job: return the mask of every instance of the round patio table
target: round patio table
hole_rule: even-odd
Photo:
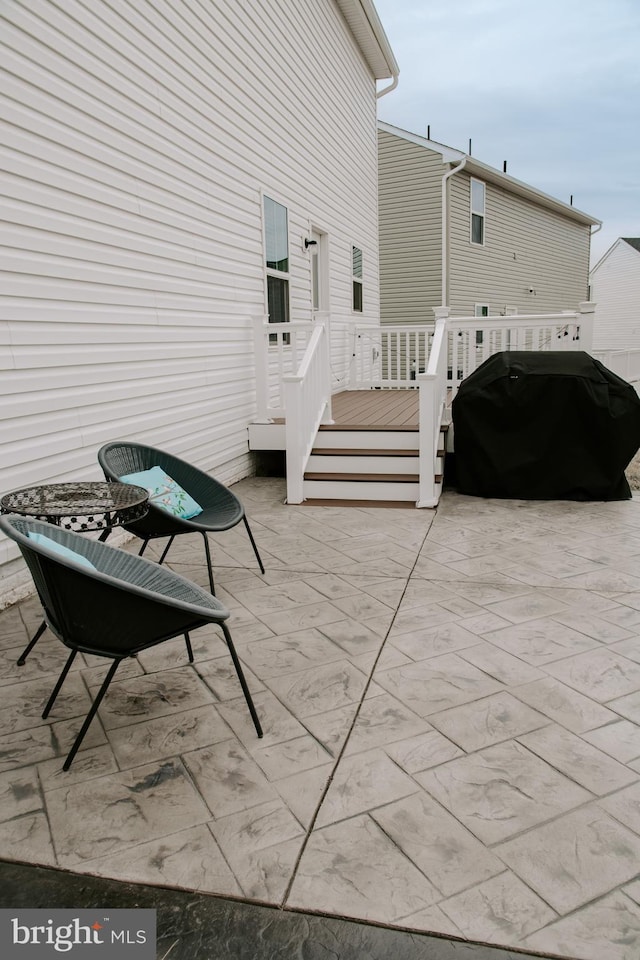
[[[91,482],[54,483],[20,489],[0,497],[0,512],[17,514],[48,522],[61,528],[75,532],[101,531],[99,540],[106,540],[114,527],[124,525],[143,517],[148,511],[149,492],[144,488],[123,482]],[[17,661],[17,665],[24,665],[26,658],[46,629],[44,620]]]
[[[13,513],[45,521],[75,532],[102,530],[104,540],[113,527],[128,524],[143,517],[148,511],[148,490],[123,482],[91,482],[54,483],[20,489],[4,495],[0,500],[0,512]]]

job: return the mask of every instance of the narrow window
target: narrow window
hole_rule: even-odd
[[[288,238],[288,215],[287,208],[264,195],[265,266],[266,266],[267,305],[269,323],[282,323],[289,322],[289,261]],[[276,335],[270,337],[270,342],[276,342]]]
[[[470,207],[471,211],[470,234],[470,240],[472,244],[484,245],[485,229],[485,183],[471,178],[470,183]]]
[[[354,312],[363,312],[363,257],[362,250],[352,245],[352,308]]]
[[[318,245],[311,247],[311,268],[312,290],[312,310],[314,313],[320,311],[320,270]]]
[[[474,314],[476,318],[484,317],[488,317],[490,313],[490,306],[487,304],[480,304],[476,303],[475,305]],[[475,335],[476,346],[481,346],[484,341],[484,331],[480,330],[476,330]]]

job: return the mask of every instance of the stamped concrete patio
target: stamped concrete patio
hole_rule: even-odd
[[[253,479],[234,487],[245,504],[268,572],[261,578],[242,530],[214,538],[218,595],[231,609],[230,627],[248,675],[266,735],[258,741],[222,640],[213,628],[193,635],[196,663],[188,665],[182,640],[148,651],[121,671],[68,774],[61,763],[105,667],[88,657],[73,670],[48,722],[39,714],[65,657],[64,648],[47,632],[21,669],[14,662],[41,617],[33,599],[0,613],[1,674],[0,729],[0,857],[104,877],[226,895],[295,910],[306,910],[580,960],[636,960],[640,953],[640,501],[585,503],[481,500],[446,492],[437,510],[283,506],[284,486],[278,479]],[[182,539],[168,555],[172,568],[206,585],[199,539]]]

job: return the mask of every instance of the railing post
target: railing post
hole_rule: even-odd
[[[284,378],[285,405],[287,410],[286,427],[286,454],[287,504],[301,504],[304,498],[303,489],[303,473],[304,469],[301,432],[302,428],[300,413],[301,399],[301,377],[290,375]]]
[[[268,321],[268,315],[255,315],[253,319],[253,329],[255,370],[256,400],[257,414],[255,423],[272,423],[268,415],[268,354],[267,337],[265,333],[265,325]]]
[[[320,349],[321,353],[320,360],[321,375],[323,382],[323,392],[326,397],[326,402],[321,420],[322,424],[329,425],[333,424],[332,409],[331,372],[331,359],[330,354],[331,350],[330,331],[328,322],[324,322],[324,335],[320,343]]]
[[[436,325],[426,373],[417,375],[419,390],[419,498],[416,505],[421,508],[437,507],[439,497],[435,476],[439,432],[446,399],[447,382],[448,334],[447,329],[449,308],[436,308]]]
[[[580,326],[580,341],[582,349],[589,353],[592,351],[593,343],[594,322],[596,306],[596,302],[581,302],[579,305],[579,316],[577,319]]]
[[[304,498],[304,473],[317,431],[330,401],[330,380],[327,330],[320,321],[314,328],[296,373],[284,376],[283,381],[286,413],[285,430],[287,486],[287,504],[301,503]]]
[[[357,379],[357,360],[358,338],[358,327],[354,324],[348,332],[350,355],[348,365],[348,388],[354,389]]]
[[[452,361],[451,367],[452,371],[452,382],[449,386],[453,386],[453,382],[456,378],[454,365],[455,361],[455,350],[452,344],[449,342],[450,336],[447,330],[446,335],[444,348],[446,352],[447,362],[446,366],[448,370],[448,361],[450,357]],[[437,330],[438,321],[441,320],[445,323],[445,330],[448,328],[446,322],[450,316],[451,307],[443,305],[433,308]],[[434,332],[434,340],[432,344],[432,350],[435,343],[435,330]]]

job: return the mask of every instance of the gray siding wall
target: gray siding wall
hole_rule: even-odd
[[[0,491],[46,481],[100,478],[95,452],[107,439],[132,438],[164,446],[231,483],[252,471],[246,428],[255,411],[252,316],[265,314],[261,190],[289,207],[292,319],[310,319],[310,261],[302,242],[312,224],[329,235],[330,309],[337,322],[351,323],[351,244],[363,249],[365,272],[364,320],[378,320],[376,83],[333,0],[266,0],[260,3],[187,0],[63,0],[4,0],[0,6],[0,110],[4,128],[1,178],[3,283],[0,314]],[[0,544],[0,577],[6,585],[18,552],[5,539]]]
[[[621,238],[591,273],[591,297],[597,304],[594,328],[594,349],[640,349],[640,254]]]
[[[455,316],[473,316],[475,303],[487,303],[495,314],[515,306],[519,313],[543,313],[576,309],[579,302],[587,300],[590,241],[590,229],[491,183],[486,183],[485,206],[485,245],[470,244],[470,176],[463,171],[450,179],[450,239],[449,304]],[[534,294],[526,292],[532,287]]]
[[[446,169],[439,154],[384,131],[378,131],[380,263],[380,308],[382,321],[386,323],[429,322],[434,320],[433,307],[440,304],[442,251],[441,240],[441,181]]]

